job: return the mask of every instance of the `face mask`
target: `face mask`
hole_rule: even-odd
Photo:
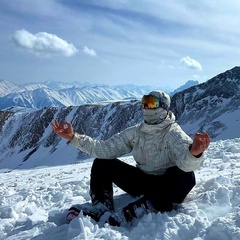
[[[146,124],[152,125],[159,124],[165,120],[167,116],[168,112],[164,109],[160,107],[161,108],[153,109],[143,109],[143,113],[144,121]]]

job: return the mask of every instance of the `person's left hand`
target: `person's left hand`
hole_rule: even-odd
[[[209,135],[205,132],[201,133],[195,133],[193,142],[191,148],[191,150],[190,151],[192,155],[197,156],[203,153],[208,147],[210,143],[210,139]]]

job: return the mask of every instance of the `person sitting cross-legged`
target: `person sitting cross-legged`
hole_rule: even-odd
[[[67,217],[69,221],[78,215],[82,209],[84,215],[88,215],[98,222],[105,216],[105,221],[112,225],[118,226],[131,223],[134,219],[139,218],[149,212],[159,212],[172,211],[174,203],[182,203],[196,183],[194,172],[202,166],[204,159],[204,151],[208,148],[210,141],[209,135],[205,132],[199,133],[195,133],[193,140],[187,135],[175,121],[175,117],[170,108],[170,98],[168,94],[160,90],[156,90],[142,97],[143,122],[134,126],[127,128],[106,140],[96,140],[86,135],[74,132],[72,125],[68,122],[59,123],[56,119],[52,124],[52,128],[55,133],[69,141],[71,145],[77,148],[95,158],[91,169],[90,188],[91,203],[72,206],[69,210]],[[113,184],[115,184],[124,191],[132,196],[139,197],[136,201],[130,203],[119,212],[114,213],[113,190]],[[136,166],[130,165],[118,159],[119,157],[131,152],[136,163]]]

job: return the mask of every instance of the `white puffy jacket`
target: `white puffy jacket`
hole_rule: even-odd
[[[139,168],[143,171],[150,174],[163,174],[168,167],[177,166],[185,172],[192,171],[198,169],[203,163],[203,155],[198,158],[194,157],[189,151],[189,147],[192,142],[192,140],[181,128],[175,121],[175,116],[171,112],[166,119],[161,124],[155,125],[149,125],[142,123],[126,129],[121,132],[114,135],[107,140],[95,140],[88,136],[75,133],[73,138],[70,144],[89,154],[90,156],[98,158],[111,159],[116,158],[131,152]]]

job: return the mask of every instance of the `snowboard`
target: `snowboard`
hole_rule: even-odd
[[[86,238],[87,234],[85,231],[84,223],[85,221],[83,211],[81,211],[78,216],[69,222],[67,223],[69,224],[68,229],[68,236],[69,238],[73,238],[81,235],[84,239]],[[122,207],[123,208],[130,203],[137,200],[139,198],[132,197],[131,195],[127,194],[123,193],[125,194],[122,194],[114,196],[114,206],[115,212],[121,211]],[[94,224],[98,224],[99,227],[103,227],[105,223],[104,219],[100,222],[95,222],[93,219]],[[87,203],[82,203],[85,204]]]
[[[90,216],[92,215],[93,220],[98,221],[96,216],[98,215],[95,213],[99,211],[94,208],[93,206],[93,211],[89,210],[88,207],[89,206],[91,206],[92,207],[90,202],[86,202],[81,204],[76,204],[72,205],[69,209],[71,214],[70,219],[72,215],[75,219],[75,216],[79,214],[79,211],[82,207],[83,211],[83,215],[87,215]],[[120,211],[126,206],[130,203],[137,200],[139,198],[132,197],[131,195],[124,193],[119,195],[114,196],[113,200],[114,204],[114,212],[118,212]],[[88,209],[87,211],[84,211],[84,209]],[[95,219],[94,217],[95,215]],[[68,220],[70,221],[72,220]]]

